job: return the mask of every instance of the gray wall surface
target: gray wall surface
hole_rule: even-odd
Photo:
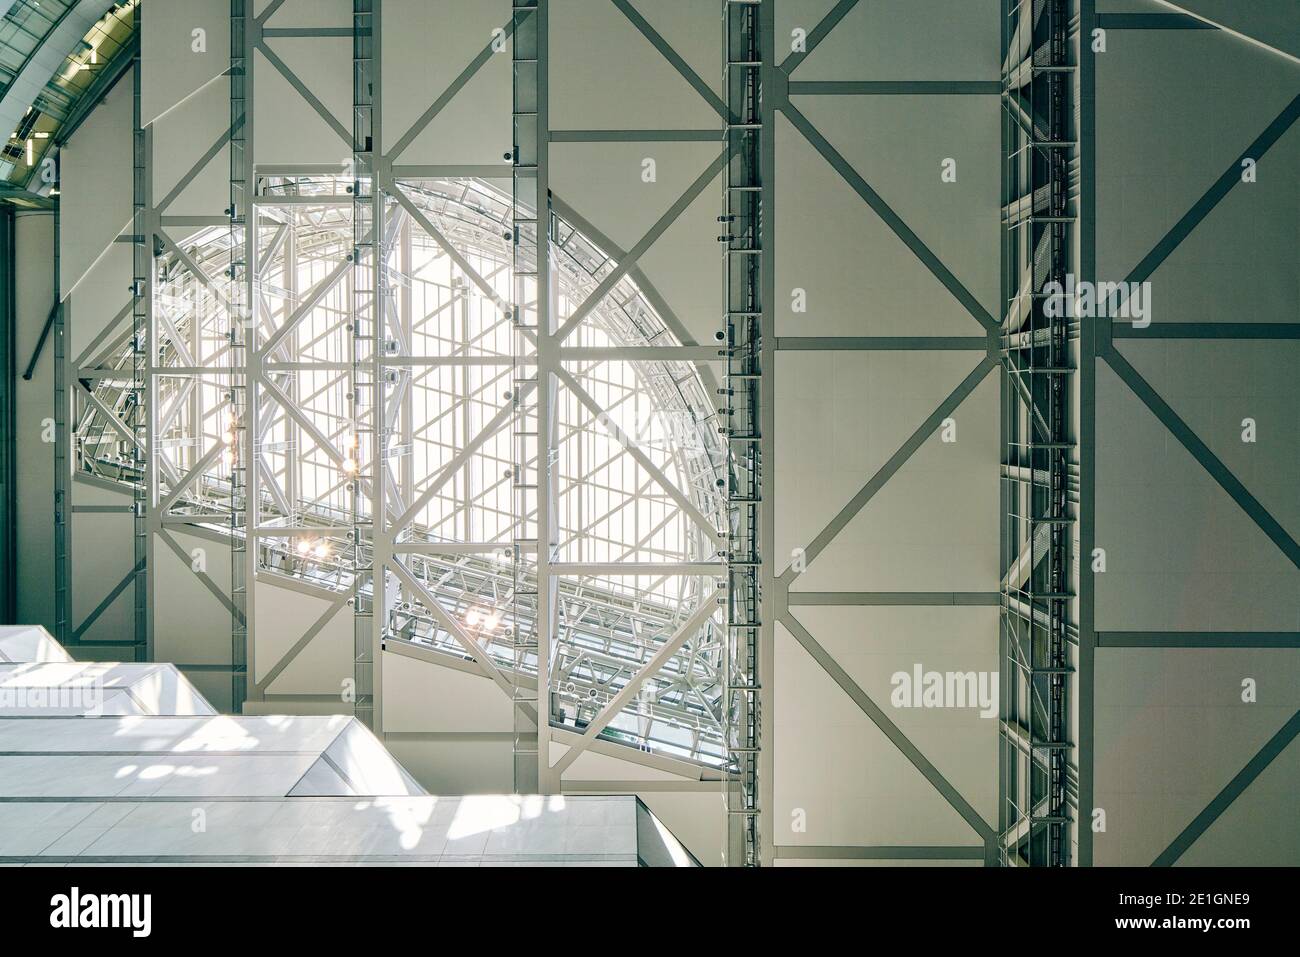
[[[1299,65],[1294,58],[1295,4],[1185,3],[1185,8],[1250,33],[1250,39],[1215,30],[1108,30],[1106,53],[1097,55],[1097,278],[1123,281],[1166,238],[1178,240],[1151,274],[1152,325],[1115,324],[1114,361],[1099,363],[1097,376],[1096,545],[1107,550],[1107,572],[1096,576],[1096,805],[1106,811],[1106,831],[1095,835],[1095,863],[1144,865],[1160,858],[1186,864],[1295,864],[1300,858],[1300,801],[1295,790],[1300,754],[1295,738],[1300,694],[1300,657],[1294,647],[1300,620],[1300,350],[1293,331],[1300,316],[1296,231],[1300,216]],[[1230,805],[1219,794],[1259,755],[1266,767]],[[1168,13],[1167,5],[1108,2],[1100,9]],[[1177,324],[1218,324],[1217,338],[1186,337]],[[1239,179],[1243,156],[1257,160],[1255,182]],[[1234,185],[1214,203],[1213,186],[1225,174]],[[1165,647],[1105,647],[1133,642],[1126,632]],[[1208,631],[1223,648],[1189,647]],[[1255,422],[1256,441],[1243,441],[1245,419]],[[1244,701],[1243,681],[1257,684],[1254,701]],[[1292,648],[1264,648],[1280,634]],[[1238,338],[1249,323],[1265,326],[1247,338]]]

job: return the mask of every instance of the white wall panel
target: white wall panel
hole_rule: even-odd
[[[487,677],[391,652],[383,655],[384,679],[384,727],[386,731],[485,732],[511,732],[514,726],[513,708],[503,691]]]
[[[229,79],[219,79],[230,67],[230,28],[229,5],[221,0],[169,0],[165,3],[148,5],[142,18],[142,59],[148,66],[148,75],[143,85],[141,106],[144,121],[149,124],[200,90],[210,87],[219,89],[223,97],[229,97]]]
[[[80,628],[88,617],[131,571],[134,564],[134,552],[121,546],[132,539],[133,526],[131,513],[77,512],[71,514],[71,533],[75,549],[83,558],[74,562],[72,601],[72,628]],[[80,636],[82,640],[132,641],[134,624],[134,590],[128,585]],[[130,499],[116,490],[81,482],[73,482],[73,506],[129,506]]]
[[[159,659],[186,664],[230,664],[231,613],[206,585],[195,570],[195,563],[199,560],[206,574],[222,593],[228,596],[230,589],[230,549],[219,542],[169,529],[170,535],[187,556],[184,560],[157,534],[154,539],[155,582],[154,593],[154,624],[156,648]]]
[[[259,50],[254,55],[254,113],[253,150],[257,165],[279,165],[337,163],[342,172],[344,160],[352,157],[351,133],[345,138],[328,123]],[[349,40],[339,40],[330,45],[333,55],[327,58],[292,45],[304,41],[278,38],[267,42],[316,95],[345,130],[351,130],[350,107],[351,91],[346,79],[351,74],[351,48]],[[326,41],[312,40],[313,46]],[[318,88],[312,84],[323,80]]]
[[[998,0],[879,0],[855,5],[832,32],[795,71],[792,78],[800,80],[996,80],[999,71],[1000,9]],[[821,18],[791,16],[783,11],[780,19],[811,32]],[[778,29],[778,38],[788,41],[789,29]],[[794,8],[806,10],[814,5],[798,4]]]
[[[550,6],[550,75],[551,121],[552,129],[720,129],[720,117],[612,3],[592,3],[587,0],[555,0]],[[720,25],[713,34],[721,45]]]
[[[167,216],[221,215],[229,204],[230,159],[228,146],[221,146],[211,159],[202,162],[214,144],[227,139],[230,121],[228,80],[207,85],[153,124],[153,188],[155,201]],[[165,201],[197,165],[200,169],[172,200],[164,206]],[[186,231],[184,227],[172,227],[168,232],[177,240],[183,239]]]
[[[344,606],[311,640],[267,688],[269,694],[310,694],[342,697],[344,679],[352,679],[354,673],[351,653],[353,638],[353,619],[350,606]],[[261,681],[330,606],[327,598],[275,585],[266,576],[257,580],[254,601],[256,648],[256,681]]]
[[[783,627],[777,627],[776,666],[777,676],[775,707],[781,715],[775,726],[775,805],[770,816],[773,838],[778,845],[895,845],[900,844],[981,845],[975,832]]]
[[[132,213],[132,76],[129,70],[61,151],[60,180],[62,215],[60,276],[62,295],[66,296],[111,243],[123,232],[128,232]]]
[[[383,146],[391,152],[420,118],[492,41],[494,30],[508,27],[512,8],[505,0],[390,0],[383,5]],[[504,171],[509,169],[502,157],[511,151],[511,44],[507,38],[463,87],[393,161],[402,164],[501,164]]]
[[[113,323],[114,334],[130,326],[129,307],[131,296],[133,246],[129,243],[110,242],[80,277],[75,289],[65,296],[68,354],[73,362]],[[69,229],[65,216],[62,229],[66,239]],[[99,353],[97,348],[88,359]],[[128,223],[125,232],[131,231]],[[66,241],[76,242],[75,238]]]
[[[22,380],[21,375],[34,352],[56,296],[53,273],[55,237],[52,213],[19,213],[15,221],[15,357],[19,366],[15,387],[16,468],[18,508],[17,521],[17,620],[55,628],[53,500],[54,448],[42,438],[46,420],[53,420],[53,351],[48,341],[31,380]]]
[[[778,336],[978,336],[980,327],[935,277],[783,116],[776,120],[778,196],[776,207],[776,256],[775,279]],[[792,312],[793,289],[806,290],[807,312]],[[931,200],[938,201],[940,184],[936,175]]]

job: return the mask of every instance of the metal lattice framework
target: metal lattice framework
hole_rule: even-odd
[[[762,734],[760,640],[763,618],[762,552],[770,545],[762,524],[764,476],[771,458],[763,453],[764,339],[772,334],[764,325],[764,221],[762,141],[764,137],[762,22],[758,3],[729,1],[724,8],[724,86],[729,114],[724,134],[727,153],[724,182],[723,236],[727,358],[724,391],[733,464],[727,487],[729,516],[726,561],[728,566],[726,684],[728,769],[731,773],[725,790],[729,832],[724,852],[729,863],[755,867],[761,860],[760,829],[762,808],[759,761]]]
[[[1043,290],[1053,282],[1064,288],[1077,246],[1077,155],[1072,108],[1076,79],[1071,40],[1075,34],[1069,1],[1014,2],[1005,5],[1003,93],[1004,143],[1003,285],[1007,306],[1002,325],[1000,361],[1003,377],[1002,547],[1004,574],[1001,584],[1002,680],[1000,853],[1005,864],[1065,866],[1072,856],[1073,788],[1078,786],[1068,718],[1070,678],[1074,670],[1069,645],[1078,638],[1073,608],[1075,572],[1073,557],[1079,486],[1079,458],[1071,424],[1079,327],[1070,310],[1050,308]]]
[[[127,587],[135,593],[135,654],[150,657],[156,544],[189,561],[173,531],[198,530],[230,541],[233,564],[229,594],[201,569],[195,574],[232,612],[232,699],[263,698],[292,653],[249,687],[257,579],[291,582],[331,598],[322,623],[347,607],[355,625],[355,707],[374,724],[383,720],[375,657],[384,642],[486,673],[514,702],[516,785],[522,790],[560,790],[560,775],[596,735],[714,765],[734,803],[729,860],[768,863],[779,849],[759,813],[772,805],[771,684],[744,680],[769,672],[777,620],[968,824],[980,843],[946,848],[951,856],[1018,865],[1092,864],[1092,834],[1070,817],[1093,805],[1093,667],[1099,648],[1294,647],[1294,632],[1097,632],[1093,583],[1069,549],[1093,553],[1096,369],[1105,364],[1295,565],[1300,546],[1127,360],[1112,340],[1153,333],[1107,323],[1065,324],[1042,313],[1041,288],[1071,265],[1086,280],[1096,276],[1094,56],[1078,40],[1103,29],[1215,29],[1186,14],[1097,14],[1094,0],[1005,0],[1002,79],[805,81],[794,72],[860,3],[837,0],[807,34],[805,47],[775,58],[772,0],[715,0],[724,18],[724,87],[719,97],[626,0],[609,0],[722,118],[724,152],[630,250],[621,250],[549,189],[548,141],[697,140],[711,131],[549,130],[546,0],[518,0],[506,25],[514,71],[509,195],[490,186],[508,167],[403,166],[402,153],[497,49],[483,48],[386,154],[376,148],[382,100],[381,0],[354,0],[350,130],[268,46],[266,24],[285,3],[231,0],[230,126],[207,153],[230,147],[229,206],[210,215],[169,215],[168,206],[201,172],[198,163],[164,196],[152,196],[152,135],[135,109],[131,299],[74,358],[65,348],[73,297],[56,302],[30,365],[51,331],[55,363],[55,590],[59,639],[73,645]],[[988,593],[806,592],[790,586],[995,367],[1003,385],[1003,582]],[[1004,107],[1004,315],[995,319],[795,103],[799,95],[945,95],[1000,96]],[[998,821],[991,827],[799,620],[799,606],[993,604],[1002,609],[1002,791]],[[781,572],[761,546],[774,536],[772,393],[775,351],[966,350],[979,363]],[[774,118],[778,112],[981,326],[979,336],[773,336]],[[638,269],[637,259],[720,171],[725,175],[728,292],[733,293],[720,348],[697,346]],[[134,567],[77,626],[70,616],[72,477],[128,489],[133,503],[91,510],[132,511]],[[254,50],[338,136],[350,162],[284,169],[254,165]],[[1300,717],[1293,717],[1156,860],[1172,864],[1294,737]],[[1127,275],[1143,282],[1241,180],[1238,158]],[[1296,338],[1295,323],[1166,322],[1159,335],[1184,340]],[[1300,118],[1298,96],[1240,154],[1258,161]],[[551,726],[578,731],[576,747],[552,764]],[[284,25],[270,32],[304,41],[348,31]],[[861,857],[924,856],[929,848],[844,848]],[[708,363],[730,358],[722,403]],[[727,626],[714,621],[714,588],[726,585]],[[763,478],[756,531],[745,488]]]
[[[245,266],[238,234],[217,226],[201,231],[158,257],[154,297],[157,505],[169,516],[225,527],[234,495],[236,556],[255,555],[257,574],[285,575],[344,595],[370,597],[375,548],[355,532],[371,515],[352,495],[371,481],[353,399],[358,379],[353,360],[356,234],[351,180],[322,174],[259,176],[253,201],[256,320],[260,369],[250,374],[232,361],[228,270]],[[514,457],[509,429],[512,319],[500,309],[511,291],[510,199],[480,180],[427,180],[400,183],[384,204],[385,337],[380,342],[387,512],[397,577],[408,586],[390,604],[384,635],[465,656],[467,639],[501,670],[536,675],[536,655],[517,659],[511,635],[536,628],[535,564],[530,560],[520,588],[513,554],[532,533],[537,513],[515,514],[512,497]],[[711,530],[721,519],[725,452],[703,384],[689,364],[596,358],[577,361],[557,374],[555,488],[558,565],[576,573],[558,584],[553,719],[581,730],[683,623],[708,589],[694,566],[714,552]],[[612,726],[611,735],[713,763],[721,762],[720,637],[708,622],[682,645]],[[103,376],[77,434],[81,469],[140,487],[125,437],[102,442],[128,414],[134,379],[134,351],[115,356],[120,377]],[[673,343],[673,339],[635,284],[625,276],[591,315],[583,341],[597,350]],[[554,249],[561,319],[596,288],[612,260],[577,231],[558,221]],[[243,473],[239,451],[252,441],[257,468]]]

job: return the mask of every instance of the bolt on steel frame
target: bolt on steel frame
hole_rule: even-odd
[[[1000,334],[1003,410],[1001,639],[1000,854],[1003,865],[1066,866],[1072,862],[1077,802],[1077,762],[1072,741],[1074,676],[1078,634],[1074,602],[1079,572],[1075,558],[1079,493],[1079,458],[1074,426],[1079,329],[1068,302],[1044,292],[1050,282],[1064,287],[1077,254],[1078,157],[1075,110],[1077,16],[1069,0],[1003,0],[1003,298],[1007,308]]]
[[[761,5],[753,0],[727,0],[723,10],[724,90],[728,112],[725,125],[724,212],[719,219],[723,228],[726,364],[722,398],[726,416],[724,428],[730,448],[730,465],[726,482],[728,523],[724,558],[727,569],[724,693],[728,776],[724,784],[727,831],[724,847],[725,862],[734,866],[757,866],[760,862],[760,795],[761,693],[760,654],[762,619],[762,554],[770,544],[762,540],[763,462],[762,400],[764,320],[763,283],[763,186],[762,163],[763,115]]]

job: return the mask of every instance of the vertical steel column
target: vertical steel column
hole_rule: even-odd
[[[1074,444],[1068,416],[1071,401],[1070,324],[1068,317],[1051,321],[1043,350],[1048,368],[1042,371],[1051,440],[1044,456],[1048,473],[1042,513],[1030,515],[1036,532],[1038,522],[1047,526],[1049,541],[1048,566],[1044,586],[1050,618],[1045,668],[1039,667],[1034,677],[1044,685],[1050,715],[1046,726],[1048,779],[1041,788],[1047,801],[1046,858],[1049,865],[1068,866],[1071,856],[1070,828],[1072,823],[1068,792],[1069,743],[1067,694],[1069,603],[1073,598],[1072,572],[1071,455]],[[1051,0],[1046,11],[1049,55],[1048,90],[1049,141],[1059,144],[1068,140],[1072,104],[1070,67],[1068,3],[1064,0]],[[1066,154],[1061,147],[1043,148],[1049,188],[1046,236],[1050,236],[1051,279],[1065,284],[1069,269],[1069,205],[1070,173]],[[1030,366],[1039,361],[1031,350]]]
[[[771,27],[769,6],[752,0],[726,0],[723,11],[724,89],[728,112],[725,130],[724,211],[719,220],[723,227],[726,365],[723,392],[730,463],[727,488],[728,534],[724,559],[727,566],[726,630],[727,642],[724,665],[724,710],[728,764],[724,785],[727,835],[724,844],[724,863],[733,866],[757,866],[762,863],[760,780],[764,625],[763,554],[771,545],[763,537],[765,346],[770,357],[771,336],[763,320],[767,311],[764,238],[771,239],[771,228],[764,211],[765,182],[763,121],[771,112],[763,97],[763,26]]]
[[[55,302],[53,308],[54,417],[55,423],[54,472],[54,573],[55,638],[64,645],[73,639],[71,599],[72,591],[71,537],[73,456],[70,423],[72,419],[69,366],[67,346],[67,325],[72,306],[72,296],[62,299],[60,258],[61,202],[54,205],[53,254],[53,289]]]
[[[0,499],[0,624],[16,623],[17,523],[16,466],[16,379],[15,218],[13,208],[6,206],[0,213]]]
[[[559,342],[556,338],[556,285],[550,248],[555,232],[549,184],[549,99],[548,94],[549,0],[537,0],[537,11],[534,16],[535,34],[536,115],[535,119],[536,263],[537,340],[538,468],[537,524],[539,539],[536,566],[538,599],[537,612],[538,631],[537,716],[538,791],[545,794],[561,792],[561,781],[551,779],[550,742],[553,707],[551,676],[558,630],[558,578],[551,573],[558,545],[558,510],[556,500],[555,470],[558,456],[557,433]]]
[[[370,131],[372,191],[373,252],[371,257],[372,283],[374,288],[372,336],[370,344],[371,378],[373,382],[371,412],[373,430],[371,456],[373,480],[370,486],[370,513],[372,517],[372,566],[379,571],[372,575],[372,609],[370,638],[372,715],[372,730],[383,735],[382,662],[383,642],[388,630],[394,589],[390,587],[393,531],[388,521],[387,491],[393,477],[389,467],[393,432],[387,412],[387,396],[399,373],[385,368],[383,362],[389,344],[405,341],[395,329],[389,329],[393,291],[387,277],[393,237],[389,235],[388,190],[391,186],[391,169],[384,158],[382,136],[382,0],[371,0],[370,29],[371,58],[370,77]]]
[[[230,524],[232,628],[231,635],[231,712],[240,713],[247,690],[248,653],[254,579],[249,567],[256,555],[256,504],[246,488],[255,467],[255,426],[246,421],[254,406],[248,399],[248,373],[256,338],[251,290],[254,273],[250,256],[256,241],[253,195],[252,120],[250,108],[252,56],[250,32],[253,26],[248,8],[249,0],[231,0],[230,155],[230,261],[227,277],[228,334],[230,345],[229,407],[224,438],[228,446],[224,458],[230,477]]]
[[[1070,0],[1014,0],[1004,7],[1003,101],[1011,121],[1004,123],[1003,289],[1008,298],[1000,349],[1004,392],[1002,490],[1003,507],[1001,609],[1004,693],[1000,743],[1002,862],[1015,865],[1066,866],[1071,862],[1070,737],[1071,615],[1077,463],[1070,419],[1075,381],[1071,345],[1078,332],[1068,300],[1045,292],[1050,283],[1067,288],[1074,226],[1071,167],[1074,162]]]
[[[557,609],[556,583],[551,572],[556,518],[552,500],[557,352],[554,336],[553,288],[549,250],[553,228],[548,179],[548,132],[546,60],[548,13],[545,0],[518,0],[513,4],[512,85],[512,349],[512,493],[517,531],[512,547],[514,608],[512,680],[515,727],[513,742],[514,787],[517,793],[558,791],[559,781],[550,781],[550,667]],[[537,673],[536,687],[530,688],[523,681],[524,663],[535,654]],[[536,554],[532,587],[528,583],[528,552]],[[536,514],[535,538],[527,535],[528,514]],[[522,623],[533,620],[533,635],[528,635]],[[534,321],[528,319],[530,301],[534,309]]]
[[[1079,637],[1077,692],[1077,745],[1079,822],[1077,828],[1078,866],[1093,866],[1094,732],[1095,581],[1090,562],[1095,545],[1095,515],[1096,357],[1108,347],[1110,329],[1109,322],[1088,322],[1080,331],[1077,386],[1079,403],[1079,507],[1078,536],[1080,561],[1077,570]],[[1095,135],[1095,55],[1091,44],[1096,23],[1096,0],[1079,0],[1078,164],[1080,185],[1077,272],[1080,281],[1096,282],[1095,207],[1096,196]]]
[[[142,125],[142,59],[138,44],[133,59],[133,201],[132,234],[133,247],[132,326],[133,380],[127,399],[126,411],[133,435],[131,454],[134,476],[132,485],[134,630],[133,639],[135,661],[148,661],[153,659],[152,632],[150,625],[150,523],[157,490],[157,468],[152,449],[156,439],[151,428],[154,354],[157,340],[153,326],[153,273],[155,233],[152,211],[151,163],[152,133]],[[142,28],[141,11],[138,7],[135,13],[137,31]]]
[[[759,448],[762,462],[772,463],[763,476],[759,505],[760,521],[760,615],[758,668],[760,713],[765,719],[760,723],[757,791],[760,813],[771,814],[774,806],[775,755],[772,745],[775,729],[773,703],[774,693],[775,625],[778,615],[778,592],[775,579],[777,571],[772,555],[775,541],[775,419],[776,321],[775,317],[776,237],[775,202],[776,195],[775,128],[777,108],[776,95],[761,95],[762,129],[760,147],[761,191],[761,339],[760,424],[762,436]],[[759,8],[759,48],[763,65],[761,80],[764,90],[775,91],[779,68],[776,56],[775,1],[765,0]],[[759,864],[772,867],[775,855],[775,827],[758,819]]]
[[[1010,522],[1012,497],[1018,492],[1018,483],[1007,479],[1006,450],[1012,433],[1010,423],[1018,402],[1011,389],[1008,373],[1001,372],[999,379],[999,434],[1000,456],[999,505],[999,568],[1005,571],[1015,559]],[[1014,747],[1004,734],[998,734],[998,846],[995,850],[999,865],[1007,860],[1002,836],[1010,833],[1018,815],[1013,811],[1011,771],[1015,757]],[[1016,664],[1012,656],[1011,622],[1008,601],[999,598],[999,715],[1003,718],[1011,714],[1015,693],[1018,688]],[[1017,147],[1018,131],[1004,90],[1000,117],[1000,208],[1007,209],[1017,190],[1009,161]],[[1000,230],[999,271],[1001,303],[1011,303],[1020,283],[1020,261],[1013,244],[1015,234],[1004,225]],[[1004,70],[1010,59],[1014,26],[1011,18],[1011,6],[1017,0],[1001,0],[999,7],[1000,23],[1000,60]],[[998,347],[1000,357],[1003,331],[1000,327]]]
[[[397,417],[397,457],[401,457],[398,473],[394,478],[401,502],[411,502],[415,496],[415,473],[413,449],[415,437],[414,365],[409,365],[402,372],[405,378],[400,413]],[[409,281],[403,281],[397,291],[397,303],[399,330],[397,341],[405,344],[403,348],[407,361],[411,361],[415,333],[413,290]],[[398,271],[408,277],[413,271],[413,221],[407,215],[403,218],[398,238],[400,262]],[[391,529],[388,540],[393,542],[401,530],[389,525],[386,513],[384,519],[386,527]],[[390,459],[395,456],[390,450]],[[391,170],[386,161],[386,169]]]
[[[380,177],[381,145],[378,140],[379,0],[353,0],[353,223],[351,339],[352,363],[349,391],[351,431],[344,453],[344,469],[351,498],[354,587],[354,714],[371,728],[378,730],[377,691],[380,640],[387,616],[386,586],[383,560],[376,560],[386,472],[384,421],[384,387],[380,362],[385,319],[384,284],[385,199]]]
[[[287,517],[291,523],[297,524],[301,520],[302,482],[301,467],[298,460],[305,434],[298,422],[288,415],[284,421],[286,440],[285,497],[291,508],[291,514]],[[282,274],[289,301],[297,302],[302,291],[300,283],[297,225],[287,227],[283,250],[284,263]],[[302,376],[294,375],[288,381],[285,391],[295,403],[301,403],[307,391],[302,388]]]

